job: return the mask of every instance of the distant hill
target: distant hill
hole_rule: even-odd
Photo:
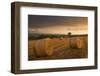
[[[75,35],[73,35],[69,34],[71,35],[67,34],[49,34],[37,33],[32,33],[28,35],[28,39],[30,40],[37,39],[50,38],[62,38],[69,37],[82,36],[87,36],[87,34]]]

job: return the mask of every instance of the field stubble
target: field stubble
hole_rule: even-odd
[[[38,60],[53,59],[70,59],[83,58],[87,58],[88,52],[88,48],[87,43],[88,45],[87,40],[88,42],[87,37],[88,36],[84,36],[82,37],[74,37],[68,38],[70,37],[66,38],[54,38],[50,39],[52,38],[47,38],[35,40],[29,40],[28,43],[28,56],[29,60]]]

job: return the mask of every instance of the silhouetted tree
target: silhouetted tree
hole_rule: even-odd
[[[70,37],[71,36],[71,32],[68,32],[68,36]]]

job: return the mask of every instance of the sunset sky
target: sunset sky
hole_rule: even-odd
[[[34,33],[35,32],[39,33],[54,34],[68,34],[68,32],[71,32],[73,34],[87,34],[88,28],[88,18],[86,17],[78,17],[64,16],[51,16],[37,15],[28,15],[28,27],[29,33]]]

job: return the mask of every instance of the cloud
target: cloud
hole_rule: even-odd
[[[28,19],[29,23],[28,21],[29,31],[29,33],[35,32],[42,33],[58,33],[65,34],[70,31],[71,32],[74,34],[77,33],[87,33],[88,27],[88,18],[86,17],[71,17],[65,16],[67,17],[63,16],[50,16],[36,15],[29,15]]]

